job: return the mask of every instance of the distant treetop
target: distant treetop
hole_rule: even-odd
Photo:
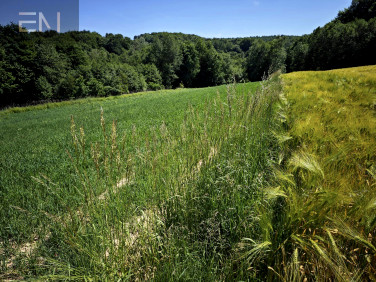
[[[351,6],[343,11],[340,11],[337,17],[337,20],[341,21],[342,23],[346,23],[359,19],[369,20],[375,17],[376,17],[376,1],[374,0],[353,0]]]

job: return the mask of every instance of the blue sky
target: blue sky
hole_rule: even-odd
[[[180,32],[199,35],[205,37],[238,37],[285,34],[290,35],[300,35],[310,33],[318,26],[322,26],[334,18],[338,12],[351,5],[351,0],[106,0],[79,0],[80,30],[86,30],[95,31],[103,35],[107,33],[119,33],[132,38],[138,34],[164,31],[173,32]],[[0,24],[6,24],[13,13],[11,7],[16,2],[54,2],[50,0],[0,0]],[[64,5],[67,1],[60,0]]]
[[[208,37],[238,37],[282,34],[299,35],[310,33],[316,28],[325,24],[335,17],[339,11],[350,6],[352,0],[214,0],[110,0],[106,1],[94,0],[80,0],[80,29],[96,31],[104,35],[106,32],[119,33],[132,38],[137,34],[165,31],[172,32],[180,32]]]

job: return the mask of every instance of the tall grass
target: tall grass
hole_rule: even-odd
[[[375,202],[376,196],[374,167],[376,159],[376,120],[374,107],[376,91],[376,67],[359,68],[324,72],[305,72],[283,75],[285,99],[280,99],[285,102],[280,109],[280,116],[286,117],[285,124],[286,133],[279,133],[278,139],[282,149],[280,163],[275,169],[275,184],[268,191],[267,200],[260,207],[258,226],[260,230],[259,234],[244,241],[240,248],[243,258],[260,279],[291,281],[313,280],[326,281],[363,281],[376,280],[376,240],[376,219]]]
[[[139,131],[148,131],[153,127],[158,127],[163,122],[168,125],[170,131],[175,131],[183,121],[186,109],[190,105],[198,111],[202,109],[206,100],[211,100],[217,96],[217,89],[222,94],[221,98],[225,99],[225,86],[200,89],[185,89],[162,91],[141,95],[131,95],[124,97],[82,100],[80,104],[66,105],[48,109],[32,110],[18,113],[0,114],[0,207],[0,241],[7,242],[9,239],[16,243],[23,243],[34,239],[36,229],[44,223],[44,216],[40,216],[40,211],[47,211],[52,214],[57,215],[62,211],[61,206],[46,188],[33,181],[33,177],[47,176],[53,183],[57,184],[59,189],[54,189],[65,201],[72,208],[80,204],[76,199],[76,182],[80,181],[76,175],[66,150],[71,147],[70,120],[72,114],[78,127],[85,126],[85,139],[88,144],[94,143],[101,139],[100,119],[100,108],[103,108],[107,121],[117,120],[117,130],[123,135],[125,131],[130,131],[134,125]],[[251,83],[239,87],[253,89],[259,84]],[[23,212],[13,207],[20,208],[28,212]],[[135,149],[127,147],[127,151]]]
[[[101,114],[102,139],[98,142],[90,143],[86,141],[84,127],[77,126],[73,116],[71,122],[72,149],[68,152],[79,184],[76,188],[81,205],[73,211],[68,204],[66,214],[58,217],[46,214],[50,219],[50,233],[41,241],[37,254],[44,259],[29,258],[29,269],[34,269],[34,275],[46,279],[73,279],[116,280],[121,279],[144,280],[217,280],[248,275],[245,267],[233,263],[239,241],[254,228],[249,224],[264,193],[262,188],[267,184],[272,173],[272,164],[277,158],[278,147],[274,141],[273,129],[279,127],[274,114],[279,92],[278,83],[269,81],[262,84],[261,90],[251,94],[242,87],[227,86],[225,101],[218,92],[217,98],[206,104],[204,112],[190,108],[186,113],[186,117],[177,130],[172,130],[163,122],[145,131],[134,127],[124,133],[118,131],[115,121],[109,124],[105,119],[106,113]],[[42,184],[54,192],[54,187],[45,179],[37,179]]]
[[[54,256],[63,253],[55,247],[60,244],[59,232],[50,229],[51,219],[65,218],[69,210],[76,211],[81,207],[83,202],[82,179],[73,166],[83,169],[91,183],[97,176],[97,167],[93,160],[91,145],[104,146],[103,130],[100,120],[100,110],[102,106],[106,120],[106,133],[111,134],[112,120],[116,120],[118,146],[123,146],[125,140],[126,144],[125,151],[133,157],[129,163],[144,164],[140,161],[150,149],[145,148],[148,141],[152,146],[155,138],[159,144],[164,141],[160,134],[160,129],[166,127],[169,135],[178,136],[182,130],[181,126],[185,118],[191,115],[187,110],[189,104],[202,121],[205,105],[212,102],[219,92],[221,101],[226,101],[226,86],[201,89],[181,89],[113,99],[89,100],[85,103],[47,109],[31,111],[1,116],[0,155],[0,204],[2,208],[0,212],[0,253],[1,271],[0,280],[8,277],[6,273],[15,272],[9,277],[16,277],[19,272],[25,275],[40,275],[41,270],[30,266],[29,262],[38,264],[39,258],[46,252]],[[130,196],[131,209],[143,209],[148,202],[148,195],[152,198],[156,196],[147,185],[148,170],[141,170],[139,181],[130,184],[137,188],[132,190]],[[86,157],[84,162],[72,162],[70,156],[76,161],[79,147],[81,127],[84,127],[85,153],[81,158]],[[74,145],[70,128],[70,120],[73,113],[78,144]],[[258,87],[258,83],[237,85],[238,91],[247,91]],[[101,196],[107,189],[102,185],[91,185],[95,195]],[[30,249],[34,249],[32,260],[28,254]],[[107,147],[110,143],[111,135],[106,140]],[[104,157],[98,154],[98,162]]]
[[[264,81],[256,92],[251,93],[240,85],[233,85],[218,91],[217,98],[209,100],[199,109],[190,106],[179,123],[159,121],[146,127],[130,126],[121,130],[116,121],[106,121],[106,110],[100,113],[100,139],[90,140],[84,124],[80,126],[72,116],[70,130],[71,147],[68,152],[73,172],[76,206],[60,197],[59,186],[46,176],[34,178],[66,212],[55,215],[44,212],[47,222],[44,232],[29,249],[29,255],[13,259],[21,274],[42,279],[61,280],[91,280],[222,281],[226,280],[251,281],[342,281],[375,280],[376,250],[376,177],[376,128],[375,105],[376,85],[375,66],[324,72],[303,72],[280,76],[276,74]]]

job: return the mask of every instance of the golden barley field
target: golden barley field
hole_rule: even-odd
[[[280,167],[276,169],[277,187],[271,190],[271,194],[284,199],[282,204],[284,212],[277,220],[270,220],[273,231],[269,232],[269,240],[278,258],[273,259],[273,270],[283,279],[297,281],[303,279],[318,279],[322,281],[333,279],[342,281],[375,279],[376,209],[376,66],[361,67],[328,71],[314,71],[293,73],[282,75],[283,91],[281,95],[282,104],[280,116],[285,117],[285,129],[279,139],[284,149],[280,157]]]

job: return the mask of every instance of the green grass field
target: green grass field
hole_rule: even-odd
[[[72,103],[45,105],[24,109],[10,109],[0,113],[0,151],[1,219],[0,279],[102,280],[209,281],[343,281],[374,280],[376,273],[376,117],[375,113],[376,67],[366,67],[320,72],[303,72],[272,76],[268,81],[200,89],[185,89],[103,99],[84,100]]]
[[[102,108],[109,125],[116,119],[119,132],[130,132],[134,127],[141,135],[148,132],[153,128],[159,128],[163,122],[171,130],[176,130],[183,121],[190,106],[200,113],[205,105],[206,101],[212,101],[217,95],[217,91],[221,92],[222,98],[225,93],[225,87],[205,89],[166,91],[133,95],[133,96],[112,97],[105,99],[91,99],[87,101],[73,101],[72,105],[63,102],[61,106],[54,104],[52,109],[44,105],[35,107],[11,109],[0,113],[0,149],[1,161],[0,165],[1,203],[3,208],[1,212],[1,238],[26,239],[38,223],[33,220],[39,221],[38,217],[34,218],[8,207],[15,206],[31,212],[41,209],[50,212],[57,212],[55,203],[43,198],[48,196],[38,189],[37,184],[31,177],[38,177],[43,174],[47,176],[64,190],[63,196],[75,203],[74,178],[70,160],[66,150],[70,150],[72,146],[70,128],[72,115],[78,127],[84,127],[87,141],[91,143],[100,140],[101,134],[100,114]],[[257,84],[243,85],[245,91],[256,88]],[[136,148],[128,148],[132,151]],[[15,114],[11,112],[20,112]]]
[[[190,127],[187,123],[196,120],[197,132],[202,131],[201,123],[210,122],[204,119],[208,109],[217,98],[218,106],[227,101],[226,86],[213,88],[169,91],[103,99],[90,99],[86,103],[78,102],[66,105],[40,106],[8,110],[0,114],[1,137],[0,141],[1,159],[0,169],[1,197],[1,241],[7,251],[2,254],[3,260],[16,253],[14,245],[22,246],[24,242],[32,242],[51,231],[48,223],[52,219],[46,213],[52,216],[66,214],[68,210],[78,208],[82,203],[81,179],[77,174],[67,151],[75,157],[71,131],[71,116],[73,116],[77,127],[83,127],[85,131],[85,143],[90,144],[103,141],[103,133],[101,125],[101,108],[107,121],[106,128],[110,132],[112,120],[116,121],[118,135],[125,138],[125,152],[134,155],[135,162],[142,160],[145,149],[145,141],[163,143],[161,130],[166,127],[175,140],[179,137],[183,126]],[[149,172],[144,164],[140,164],[137,182],[132,188],[140,190],[135,193],[132,208],[142,210],[155,196],[154,191],[150,191],[147,180]],[[191,170],[189,166],[200,161],[190,152],[184,152],[192,148],[179,148],[179,160],[174,159],[170,160],[172,168],[181,161],[185,170]],[[258,83],[237,86],[237,93],[247,93],[258,88]],[[93,192],[98,195],[106,190],[106,184],[96,186]],[[95,172],[95,167],[85,164],[79,164],[89,174]],[[47,177],[52,186],[47,187],[40,184],[38,179]],[[85,153],[90,157],[90,145]],[[195,128],[193,133],[190,137],[195,138]],[[168,170],[168,163],[162,164]],[[209,148],[193,148],[196,150]]]

